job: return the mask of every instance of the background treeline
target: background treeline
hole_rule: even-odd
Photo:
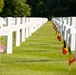
[[[28,1],[24,0],[0,0],[0,13],[1,11],[0,16],[5,16],[3,17],[10,16],[15,16],[13,17],[18,16],[25,16],[40,17],[48,17],[49,19],[54,16],[56,17],[60,16],[58,17],[62,17],[66,16],[64,17],[69,16],[76,16],[76,0],[26,0]]]
[[[0,15],[4,17],[10,16],[9,17],[11,16],[14,17],[21,16],[19,17],[26,16],[30,16],[31,12],[30,11],[31,9],[27,3],[26,5],[26,0],[0,0],[4,2],[4,6],[2,12],[1,11]]]
[[[52,16],[56,16],[56,17],[60,16],[64,17],[62,16],[75,16],[76,14],[76,0],[27,0],[27,2],[31,7],[32,8],[31,13],[32,11],[31,16],[39,16],[51,18]]]

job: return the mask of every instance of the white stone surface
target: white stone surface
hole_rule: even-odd
[[[20,46],[20,42],[24,42],[26,38],[27,38],[33,34],[31,33],[33,33],[45,23],[49,20],[47,18],[43,18],[39,17],[40,18],[32,17],[8,17],[4,18],[0,17],[0,38],[2,36],[6,36],[6,52],[7,54],[11,54],[13,49],[12,46],[12,34],[14,31],[15,35],[14,33],[15,38],[15,42],[14,40],[15,46]]]

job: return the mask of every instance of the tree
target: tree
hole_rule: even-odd
[[[55,16],[53,12],[53,11],[56,7],[57,3],[57,0],[47,0],[46,4],[47,10],[47,15],[48,13],[47,17],[50,19],[53,17],[51,16]]]
[[[32,13],[31,16],[35,16],[46,17],[50,19],[52,16],[56,16],[54,17],[58,16],[56,17],[61,17],[65,16],[63,17],[70,16],[76,16],[76,8],[75,10],[76,4],[76,0],[27,0],[27,2],[31,7],[32,8],[31,13]]]
[[[31,11],[31,16],[34,16],[32,17],[37,16],[36,12],[37,14],[37,8],[40,1],[41,0],[27,0],[27,4],[29,4],[32,10]]]
[[[4,3],[5,5],[3,9],[2,16],[6,17],[9,16],[15,17],[20,16],[18,17],[25,16],[30,16],[30,8],[28,4],[26,4],[26,0],[4,0]]]
[[[47,14],[46,1],[48,0],[27,0],[27,2],[30,6],[32,10],[31,11],[31,16],[35,17],[33,16],[42,17],[43,17],[47,15]]]
[[[76,0],[69,0],[68,3],[68,12],[70,16],[76,16]]]
[[[0,0],[0,11],[1,13],[4,6],[4,0]]]

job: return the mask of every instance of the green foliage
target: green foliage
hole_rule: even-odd
[[[3,5],[2,6],[0,3],[1,6],[0,11],[0,13],[2,11],[2,12],[1,15],[2,16],[15,16],[13,17],[20,16],[26,16],[41,17],[46,17],[50,19],[51,19],[52,16],[59,17],[75,16],[76,16],[76,7],[75,9],[76,5],[76,0],[26,0],[28,1],[24,0],[4,0],[4,5],[4,9],[3,6]],[[2,1],[0,2],[3,4],[2,2]],[[2,10],[2,7],[3,9],[3,11]]]
[[[34,0],[27,0],[27,3],[31,6],[32,10],[31,14],[32,12],[31,16],[37,16],[48,17],[50,20],[51,16],[55,16],[56,18],[56,16],[61,17],[66,16],[64,17],[69,16],[76,16],[76,8],[75,10],[76,4],[76,0],[36,0],[38,1]]]
[[[1,13],[4,6],[4,0],[0,0],[0,11]]]
[[[20,16],[30,16],[30,8],[28,4],[26,4],[26,0],[11,0],[7,1],[9,0],[3,0],[5,1],[5,5],[2,13],[2,16],[6,17],[7,16],[11,16],[15,17]]]
[[[68,5],[68,12],[70,12],[69,15],[76,16],[76,7],[75,9],[76,5],[76,0],[69,0]]]

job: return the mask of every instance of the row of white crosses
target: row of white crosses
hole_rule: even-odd
[[[57,25],[59,32],[60,30],[61,36],[63,31],[64,33],[64,38],[67,44],[71,43],[70,44],[71,46],[71,50],[76,52],[76,17],[56,17],[58,18],[53,18],[52,20],[56,25],[56,27]],[[69,39],[69,37],[70,37],[70,38]],[[75,54],[76,54],[76,53],[75,52]]]
[[[15,46],[20,46],[20,43],[21,41],[24,42],[26,38],[27,38],[33,34],[31,33],[33,33],[38,29],[45,23],[49,20],[46,18],[42,18],[38,17],[40,18],[36,17],[38,18],[34,17],[6,17],[4,18],[0,17],[0,38],[2,36],[6,36],[6,52],[7,54],[11,54],[12,52],[12,33],[15,32]]]

